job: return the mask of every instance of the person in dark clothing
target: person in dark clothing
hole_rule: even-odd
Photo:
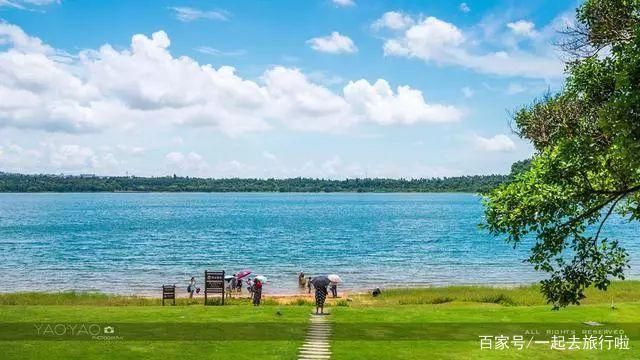
[[[331,283],[330,286],[330,288],[332,295],[333,298],[337,298],[337,283]]]
[[[326,286],[317,286],[315,290],[316,312],[316,314],[324,314],[323,310],[326,297],[328,293]]]
[[[193,295],[196,289],[196,282],[195,277],[192,277],[187,288],[187,292],[189,293],[189,298],[193,298]]]
[[[261,301],[262,289],[262,283],[258,280],[253,279],[255,280],[254,281],[252,288],[253,288],[253,305],[255,306],[259,306]]]

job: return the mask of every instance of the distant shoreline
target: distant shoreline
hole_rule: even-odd
[[[0,194],[155,194],[241,194],[307,194],[311,195],[316,194],[360,194],[364,195],[389,194],[408,194],[406,195],[418,194],[482,194],[478,192],[466,191],[384,191],[386,192],[378,191],[365,192],[351,191],[316,192],[294,191],[213,191],[67,191],[45,191],[31,192],[25,191],[21,192],[5,191],[0,191]]]
[[[476,175],[455,177],[398,179],[386,178],[349,178],[340,180],[334,179],[306,178],[261,178],[197,178],[173,176],[155,177],[76,175],[57,175],[45,174],[31,175],[7,173],[0,172],[0,193],[38,193],[43,192],[66,193],[104,193],[186,192],[209,193],[335,193],[485,193],[508,181],[511,175]]]

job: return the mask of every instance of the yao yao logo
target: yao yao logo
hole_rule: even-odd
[[[88,338],[95,340],[122,340],[124,337],[116,335],[116,327],[109,325],[106,326],[93,323],[52,323],[50,324],[34,324],[34,326],[38,336],[49,337],[61,337],[85,340]]]

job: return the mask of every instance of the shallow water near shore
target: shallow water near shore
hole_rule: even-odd
[[[67,194],[46,193],[42,194],[0,194],[0,274],[4,282],[0,292],[34,291],[87,290],[121,294],[156,294],[162,284],[175,284],[183,291],[192,275],[202,284],[203,271],[224,269],[229,273],[246,268],[269,277],[266,293],[293,294],[301,291],[297,286],[297,273],[302,270],[309,275],[335,273],[344,279],[343,288],[355,291],[388,286],[433,286],[457,284],[528,284],[541,278],[529,265],[522,262],[527,256],[531,242],[514,249],[499,239],[491,237],[478,227],[483,218],[482,198],[473,194],[394,194],[166,193],[127,193]],[[631,268],[627,273],[629,278],[638,278],[640,274],[640,225],[613,217],[605,230],[608,237],[617,239],[630,252]]]

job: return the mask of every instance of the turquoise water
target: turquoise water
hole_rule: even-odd
[[[462,283],[505,284],[530,283],[541,278],[523,261],[531,244],[514,249],[499,239],[490,237],[476,226],[482,221],[482,207],[479,196],[468,194],[274,194],[128,193],[124,194],[0,194],[0,275],[3,280],[2,292],[29,290],[96,290],[125,294],[153,294],[164,283],[174,283],[185,288],[190,276],[197,276],[200,285],[204,269],[232,271],[249,268],[268,277],[269,281],[266,291],[273,293],[297,293],[296,276],[301,269],[310,274],[336,273],[342,276],[345,288],[360,290],[383,286],[441,285]],[[620,240],[631,254],[632,268],[628,273],[635,278],[640,272],[640,226],[613,219],[606,231]]]

